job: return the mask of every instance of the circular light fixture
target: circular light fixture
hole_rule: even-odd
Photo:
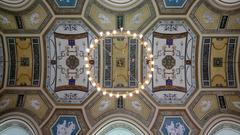
[[[107,32],[104,33],[102,32],[99,33],[100,37],[95,39],[93,43],[91,44],[90,44],[89,48],[86,48],[87,55],[84,59],[86,63],[85,62],[86,73],[88,76],[88,80],[91,82],[92,86],[96,87],[96,88],[98,92],[102,92],[103,95],[107,95],[110,97],[115,97],[117,98],[121,96],[124,98],[133,96],[133,94],[139,94],[141,89],[142,90],[145,89],[146,85],[148,85],[149,84],[151,79],[152,79],[152,73],[154,70],[154,64],[152,51],[151,47],[147,42],[143,40],[143,36],[142,34],[132,33],[128,30],[129,31],[124,31],[123,28],[120,28],[120,31],[113,30],[112,32],[107,31]],[[128,88],[132,90],[121,92],[115,92],[112,90],[110,90],[114,88],[107,88],[103,87],[101,83],[98,83],[96,79],[94,77],[93,73],[91,73],[91,70],[94,64],[94,59],[93,61],[92,56],[96,47],[107,37],[116,37],[114,36],[132,37],[130,38],[137,39],[138,41],[138,45],[142,45],[142,46],[146,53],[146,57],[145,59],[148,66],[148,69],[146,79],[141,82],[138,81],[138,84],[136,88]]]

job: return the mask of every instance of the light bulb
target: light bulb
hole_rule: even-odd
[[[139,94],[139,90],[135,90],[136,94]]]
[[[103,32],[100,32],[100,36],[103,36]]]
[[[104,90],[103,95],[106,95],[108,93],[105,91]]]
[[[106,35],[109,36],[110,34],[109,30],[108,32],[107,30]]]
[[[112,33],[114,34],[117,34],[117,31],[115,30],[114,29]]]
[[[90,49],[88,48],[86,48],[86,52],[89,53],[90,51]]]
[[[101,87],[97,87],[97,91],[101,91]]]
[[[132,97],[134,95],[131,93],[129,93],[129,96]]]
[[[90,73],[90,71],[86,71],[86,74],[89,75]]]

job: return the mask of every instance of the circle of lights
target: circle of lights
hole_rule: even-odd
[[[154,70],[154,64],[152,51],[151,47],[147,42],[143,40],[143,35],[141,34],[132,33],[129,31],[124,31],[123,28],[120,28],[120,32],[115,30],[114,30],[111,32],[108,31],[104,33],[102,32],[99,33],[100,37],[95,39],[93,43],[90,44],[89,48],[86,48],[87,56],[84,57],[85,63],[86,73],[88,76],[88,80],[91,82],[92,86],[96,87],[96,88],[99,93],[101,90],[103,95],[108,95],[111,97],[115,97],[117,98],[121,96],[124,98],[133,96],[133,94],[139,94],[141,89],[142,90],[145,89],[146,85],[148,85],[152,77],[152,73]],[[146,62],[149,68],[148,67],[147,75],[143,81],[144,82],[139,82],[137,88],[133,88],[135,89],[130,91],[124,92],[114,92],[107,89],[111,89],[109,88],[105,88],[99,83],[98,83],[91,72],[92,67],[94,63],[94,62],[92,59],[92,54],[94,51],[94,50],[99,44],[102,41],[107,37],[111,37],[117,36],[132,37],[133,39],[137,39],[139,44],[142,45],[145,50],[147,55],[145,59],[146,59]]]

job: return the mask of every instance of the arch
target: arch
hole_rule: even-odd
[[[35,1],[36,0],[1,0],[0,2],[0,6],[5,9],[11,11],[21,11],[27,8],[32,5]]]
[[[10,115],[6,116],[1,120],[0,121],[0,135],[12,135],[12,133],[16,133],[16,132],[20,135],[41,135],[38,131],[35,124],[33,123],[29,120],[23,116],[15,115],[8,116]]]
[[[206,135],[239,135],[240,133],[240,118],[232,115],[217,115],[217,116],[210,120],[209,119],[210,123],[206,124],[205,128],[202,131],[204,132],[201,134]]]
[[[208,135],[239,135],[240,133],[240,123],[239,123],[232,121],[222,121],[218,123],[213,127],[212,128],[209,132]]]
[[[114,117],[116,118],[111,118],[106,121],[99,124],[98,124],[99,126],[95,129],[93,131],[92,135],[118,135],[115,133],[118,133],[120,135],[149,135],[148,131],[143,127],[135,122],[129,119],[122,117]]]
[[[208,0],[210,1],[206,1],[208,2],[213,6],[221,10],[230,11],[238,9],[240,9],[239,6],[240,8],[240,0]]]

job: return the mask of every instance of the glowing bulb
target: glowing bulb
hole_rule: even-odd
[[[89,81],[92,81],[94,79],[91,77],[89,77]]]
[[[132,33],[129,31],[127,31],[127,34],[130,35]]]
[[[90,47],[91,49],[95,47],[94,46],[93,44],[90,44]]]
[[[106,35],[109,36],[110,34],[109,30],[108,32],[107,30]]]
[[[123,27],[121,27],[120,29],[121,33],[123,31]]]
[[[101,87],[97,87],[97,91],[101,91]]]
[[[96,39],[94,41],[95,43],[99,43],[97,42],[100,40]]]
[[[145,84],[148,84],[150,82],[147,80],[145,80]]]
[[[139,94],[139,90],[135,90],[136,94]]]
[[[151,78],[152,78],[152,74],[148,74],[148,77]]]
[[[90,71],[86,71],[86,74],[89,75],[90,73]]]
[[[90,49],[88,48],[86,48],[86,52],[89,53],[90,51]]]
[[[121,96],[118,94],[115,96],[118,98]]]
[[[103,36],[103,32],[98,33],[101,35],[99,36]]]
[[[96,84],[94,81],[92,84],[95,88]]]
[[[117,31],[115,30],[114,29],[112,33],[114,34],[117,34]]]
[[[126,94],[123,94],[123,98],[126,98]]]
[[[139,36],[140,40],[143,36],[141,33]]]
[[[149,57],[152,58],[153,58],[153,54],[150,54]]]
[[[105,91],[104,90],[103,95],[106,95],[108,93]]]
[[[134,95],[131,93],[129,93],[129,96],[132,97]]]
[[[151,71],[154,71],[154,68],[151,68]]]
[[[145,88],[144,85],[141,85],[141,89],[144,89]]]
[[[88,68],[89,68],[89,64],[85,64],[85,67]]]
[[[147,51],[149,51],[150,53],[151,49],[150,46],[149,48],[148,46]]]
[[[145,40],[144,45],[145,46],[148,44]]]
[[[88,57],[84,57],[84,60],[87,61],[89,60]]]
[[[114,95],[111,93],[108,95],[111,97]]]
[[[153,66],[155,62],[153,61],[151,61],[151,63]]]
[[[135,34],[134,32],[133,37],[136,38],[137,36],[136,32]]]

